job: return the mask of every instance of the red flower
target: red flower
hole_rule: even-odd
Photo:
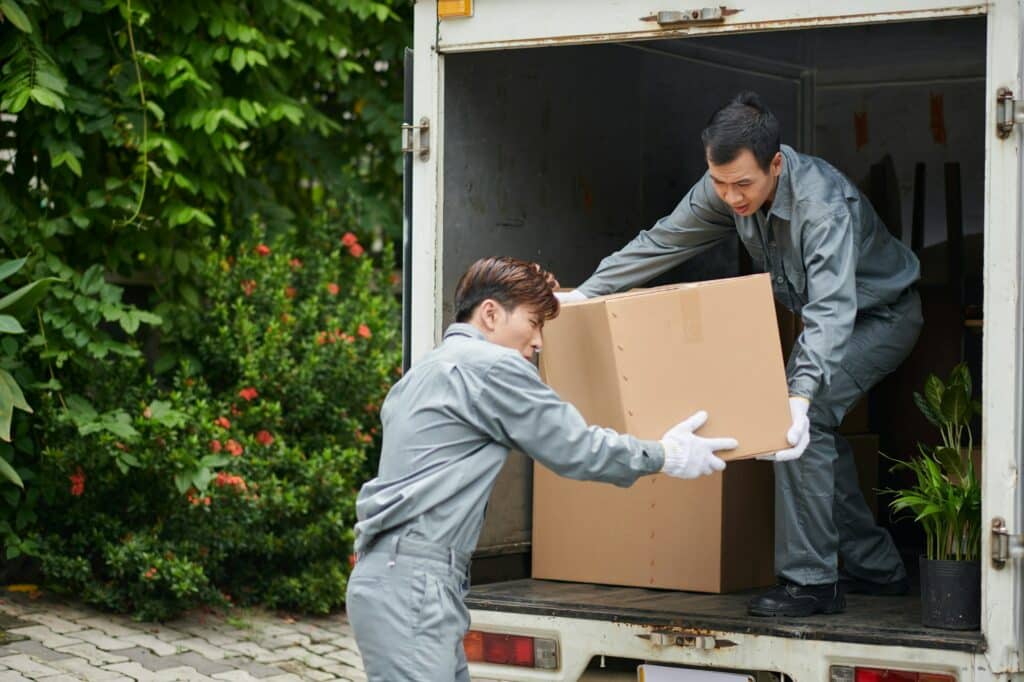
[[[316,343],[321,346],[332,342],[330,335],[326,332],[318,332],[316,339]]]
[[[231,455],[236,457],[241,455],[243,453],[244,449],[242,445],[233,439],[229,439],[226,444],[226,449]]]
[[[340,287],[335,283],[332,282],[327,284],[327,291],[332,295],[338,295],[340,291]]]
[[[157,574],[157,567],[151,567],[145,572],[144,577],[146,579],[151,580],[155,578]]]
[[[259,395],[256,389],[252,387],[247,387],[240,390],[238,394],[239,396],[247,401],[251,401]]]
[[[364,324],[360,324],[358,330],[358,335],[364,338],[371,338],[372,334],[370,328]]]
[[[241,476],[233,475],[222,471],[217,474],[214,483],[219,487],[233,487],[239,492],[247,490],[247,484]]]
[[[230,429],[231,425],[230,421],[226,417],[222,416],[215,420],[215,423],[225,429]]]
[[[350,554],[348,559],[351,568],[354,568],[357,562],[357,556],[355,553],[351,553],[353,554]]]
[[[257,439],[262,445],[267,446],[271,445],[274,441],[274,437],[269,431],[265,430],[260,430],[256,436]]]
[[[284,291],[286,297],[290,299],[294,298],[297,293],[296,287],[287,286]]]
[[[257,245],[255,249],[256,253],[261,256],[268,256],[271,252],[270,248],[264,244],[260,243],[262,244]]]
[[[293,269],[300,269],[303,265],[302,261],[297,258],[292,258],[289,262],[290,267]]]
[[[251,296],[256,288],[256,284],[255,280],[249,279],[242,281],[241,285],[244,292],[246,296]]]
[[[390,273],[389,280],[392,285],[397,285],[401,282],[401,278],[399,274],[395,273]]]
[[[74,474],[70,475],[69,479],[71,483],[70,492],[72,496],[80,496],[84,493],[85,479],[85,475],[81,467],[79,466]]]
[[[242,413],[235,404],[232,404],[230,408],[231,414],[236,417],[241,415]]]
[[[354,233],[350,232],[346,232],[341,239],[341,242],[344,246],[349,248],[358,243],[358,239]]]
[[[357,243],[349,247],[349,251],[352,256],[357,258],[363,255],[364,251],[363,247]]]
[[[210,451],[214,453],[219,453],[222,449],[222,443],[217,439],[215,439],[210,442]]]

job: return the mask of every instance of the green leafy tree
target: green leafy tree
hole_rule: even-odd
[[[39,281],[49,282],[48,297],[16,317],[24,333],[0,335],[0,367],[12,375],[36,414],[13,409],[10,443],[0,442],[0,456],[25,488],[7,484],[0,494],[0,534],[7,556],[45,553],[50,580],[67,585],[113,585],[89,594],[95,602],[130,611],[152,595],[150,616],[211,599],[211,586],[224,584],[193,546],[159,574],[181,576],[153,593],[160,580],[134,584],[138,594],[127,594],[116,585],[175,541],[160,534],[165,515],[136,533],[126,550],[107,542],[105,555],[88,554],[100,540],[87,528],[60,547],[35,543],[37,525],[50,526],[83,497],[67,493],[78,488],[118,496],[123,477],[161,477],[167,499],[208,488],[225,465],[188,425],[163,423],[178,412],[194,420],[225,407],[224,391],[258,370],[257,360],[227,355],[246,348],[217,347],[216,335],[202,324],[215,300],[227,300],[209,279],[209,257],[213,251],[237,254],[259,242],[275,245],[285,237],[298,254],[302,249],[351,232],[366,254],[359,266],[386,278],[395,260],[388,241],[400,233],[401,169],[399,151],[403,49],[409,42],[411,4],[402,0],[282,0],[158,3],[147,0],[0,0],[0,261],[24,261],[0,286],[0,297]],[[303,465],[314,451],[335,462],[330,495],[351,495],[372,456],[372,442],[351,442],[354,424],[368,415],[326,419],[323,405],[287,406],[304,389],[286,381],[290,395],[275,396],[291,423],[312,424],[308,442],[283,437],[294,481],[305,481],[324,466]],[[376,342],[394,342],[394,315],[369,311],[368,275],[351,280],[344,319],[366,316]],[[260,598],[301,599],[300,577],[289,575]],[[319,610],[338,601],[336,580],[311,598]],[[312,353],[303,361],[304,376],[323,383],[329,376],[311,364],[324,359]],[[382,391],[382,379],[375,373],[358,400]],[[256,330],[245,328],[252,348],[267,353],[285,350],[251,341]],[[147,442],[149,436],[174,446],[175,457],[165,462],[166,446]],[[241,515],[239,536],[252,535],[246,520],[263,517]],[[317,275],[348,282],[325,266]],[[285,487],[285,471],[265,474]],[[120,528],[125,519],[115,517],[106,529]],[[318,311],[306,309],[300,319],[313,319]],[[160,417],[139,417],[145,406]],[[329,575],[345,574],[332,564]]]
[[[263,0],[259,2],[171,3],[60,0],[44,3],[3,0],[0,43],[0,215],[0,248],[27,258],[24,277],[61,279],[25,347],[46,366],[139,354],[134,338],[145,325],[160,325],[163,304],[184,301],[198,308],[201,297],[193,282],[203,256],[200,246],[205,235],[227,234],[238,243],[248,238],[254,225],[272,234],[318,221],[343,221],[366,239],[393,236],[399,232],[400,168],[398,158],[402,50],[408,42],[407,4],[396,0],[341,0],[307,3],[296,0]]]

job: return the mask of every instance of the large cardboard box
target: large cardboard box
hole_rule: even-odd
[[[779,335],[768,275],[753,276],[630,292],[563,306],[561,315],[546,325],[541,367],[545,379],[565,399],[575,404],[589,421],[643,438],[659,439],[667,429],[700,408],[711,416],[699,435],[736,437],[741,447],[725,456],[732,462],[724,473],[687,482],[662,475],[644,477],[629,489],[561,478],[539,465],[534,467],[533,576],[540,578],[721,593],[773,583],[773,477],[770,463],[734,461],[789,447],[784,438],[791,421]]]

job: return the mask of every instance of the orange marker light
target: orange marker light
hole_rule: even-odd
[[[473,0],[438,0],[437,7],[438,18],[441,19],[461,17],[471,17],[473,14]]]

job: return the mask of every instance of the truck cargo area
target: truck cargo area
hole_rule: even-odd
[[[984,639],[979,631],[960,632],[927,628],[920,624],[919,602],[917,596],[895,597],[847,596],[847,610],[843,614],[802,618],[756,618],[746,615],[746,602],[755,592],[720,595],[526,579],[474,586],[467,601],[469,608],[647,625],[654,631],[666,628],[681,628],[688,631],[708,631],[926,648],[975,653],[984,651]]]
[[[944,375],[959,361],[968,361],[980,396],[982,231],[984,198],[986,19],[963,19],[625,43],[549,47],[446,55],[444,64],[443,227],[443,319],[451,322],[451,297],[458,277],[477,257],[504,254],[541,262],[567,287],[581,283],[606,256],[671,210],[706,169],[699,134],[711,113],[741,89],[756,90],[781,121],[783,143],[828,160],[858,184],[890,228],[921,258],[925,328],[917,348],[902,368],[873,390],[858,434],[877,438],[879,450],[899,459],[915,452],[916,441],[933,442],[938,437],[917,411],[911,398],[929,372]],[[802,619],[755,619],[745,613],[749,593],[713,595],[530,579],[532,462],[514,453],[494,490],[474,566],[469,608],[732,632],[978,652],[986,647],[982,633],[928,630],[920,625],[918,597],[849,597],[846,614]],[[737,241],[729,241],[670,272],[657,283],[703,280],[746,273],[752,268]],[[882,496],[877,499],[878,521],[891,530],[913,576],[923,539],[915,524],[892,519]],[[879,456],[875,489],[901,485]]]

